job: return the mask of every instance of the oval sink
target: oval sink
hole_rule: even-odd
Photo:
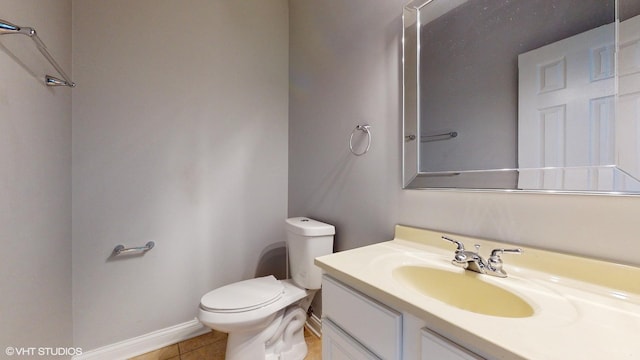
[[[402,284],[419,292],[424,295],[434,298],[447,304],[461,309],[485,315],[516,318],[528,317],[534,314],[533,308],[525,301],[518,296],[502,288],[480,280],[479,277],[486,276],[469,271],[459,272],[447,271],[429,267],[419,266],[403,266],[393,270],[393,277]]]

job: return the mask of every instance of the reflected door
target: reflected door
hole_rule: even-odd
[[[619,91],[617,137],[619,145],[618,162],[621,168],[637,179],[640,179],[640,146],[639,142],[640,136],[640,15],[622,22],[619,29],[619,80]]]
[[[572,189],[595,190],[611,187],[614,180],[614,168],[601,166],[615,164],[615,104],[614,55],[615,31],[614,24],[608,24],[520,55],[518,59],[519,72],[518,157],[520,172],[519,187],[527,189]]]

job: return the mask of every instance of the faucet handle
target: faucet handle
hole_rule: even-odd
[[[503,273],[506,277],[506,273],[502,270],[503,262],[499,254],[507,253],[522,254],[523,250],[519,248],[511,249],[505,249],[500,248],[492,250],[492,251],[490,256],[488,260],[489,266],[491,268],[495,271]]]
[[[523,252],[522,248],[508,249],[497,248],[497,249],[492,250],[490,257],[493,258],[500,258],[500,254],[505,253],[509,253],[522,254]]]
[[[444,236],[442,236],[442,239],[446,240],[455,244],[457,247],[454,258],[451,263],[464,269],[468,267],[467,255],[463,243],[454,239]]]
[[[457,247],[456,251],[464,251],[465,249],[464,244],[461,242],[454,239],[452,239],[446,236],[442,236],[441,238],[450,242],[454,243]]]

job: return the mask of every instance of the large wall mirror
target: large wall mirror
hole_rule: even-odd
[[[403,152],[403,184],[405,188],[445,188],[492,189],[640,194],[640,0],[415,0],[404,8],[403,61],[404,103]]]

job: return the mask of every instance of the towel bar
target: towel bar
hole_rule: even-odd
[[[145,244],[145,246],[137,247],[127,248],[126,249],[124,245],[118,245],[114,248],[113,252],[113,256],[126,255],[126,254],[137,253],[144,253],[152,249],[155,245],[154,241],[150,241]]]
[[[36,30],[30,27],[21,27],[0,19],[0,35],[17,34],[25,35],[31,38],[40,52],[55,69],[64,80],[48,75],[45,77],[45,84],[49,86],[64,86],[75,87],[76,85],[66,74],[59,64],[55,60],[48,51],[45,45],[38,36]]]

